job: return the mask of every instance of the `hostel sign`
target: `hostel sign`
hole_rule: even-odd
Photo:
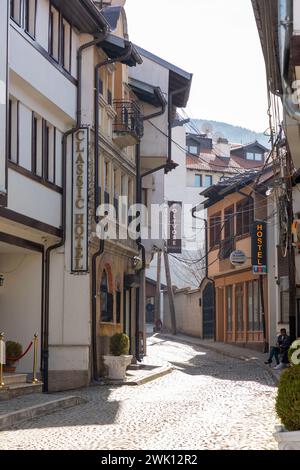
[[[252,238],[252,265],[254,274],[267,274],[267,227],[266,222],[256,221],[253,223]]]
[[[73,134],[72,167],[72,254],[71,271],[74,273],[84,273],[88,271],[88,135],[88,128],[81,128]]]

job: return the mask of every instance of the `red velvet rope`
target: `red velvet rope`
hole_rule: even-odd
[[[31,342],[28,347],[24,353],[17,357],[12,357],[6,356],[6,360],[13,362],[16,362],[23,358],[29,351],[33,344],[33,342]]]

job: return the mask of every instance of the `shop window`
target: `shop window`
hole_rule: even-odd
[[[113,321],[113,295],[108,292],[108,280],[106,271],[103,271],[100,288],[100,314],[101,322],[105,322],[112,323]]]
[[[227,325],[227,330],[228,332],[232,332],[233,330],[233,324],[232,317],[233,319],[232,310],[232,302],[233,290],[232,286],[228,286],[227,288],[226,286],[226,305]]]
[[[259,281],[255,280],[247,283],[247,297],[248,319],[248,331],[262,331],[262,322],[261,299],[261,295]]]
[[[244,330],[243,311],[243,284],[237,284],[236,287],[236,311],[237,327],[237,331],[241,332]]]
[[[120,324],[121,322],[121,292],[118,290],[117,289],[116,296],[116,323]]]
[[[280,294],[280,322],[283,323],[289,323],[289,291],[282,291]]]

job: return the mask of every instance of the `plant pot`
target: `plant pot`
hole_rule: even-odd
[[[15,373],[16,369],[16,366],[14,365],[7,365],[9,364],[3,366],[3,372],[6,373]]]
[[[108,370],[108,378],[114,380],[122,380],[126,379],[126,370],[128,366],[129,366],[132,360],[133,356],[131,355],[123,355],[121,356],[103,356],[104,364],[107,366]]]
[[[298,431],[294,431],[290,432],[285,430],[286,429],[282,426],[277,426],[276,429],[274,436],[278,443],[278,446],[279,450],[300,450],[300,430]]]

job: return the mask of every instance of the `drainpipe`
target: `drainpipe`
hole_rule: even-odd
[[[78,80],[77,89],[77,114],[76,127],[64,133],[62,140],[63,154],[62,189],[63,192],[62,197],[62,237],[61,241],[47,248],[44,254],[44,264],[43,268],[44,272],[44,302],[42,324],[42,352],[43,386],[44,392],[48,392],[49,384],[49,314],[50,292],[50,268],[51,252],[65,245],[66,237],[66,187],[67,179],[66,175],[67,171],[67,157],[66,153],[67,141],[68,136],[74,134],[81,126],[82,112],[81,108],[82,94],[82,55],[84,50],[88,48],[99,44],[106,38],[109,33],[108,27],[104,29],[103,34],[94,40],[82,45],[78,50],[77,55],[77,76]]]
[[[289,71],[289,59],[290,43],[293,33],[293,0],[278,0],[278,15],[279,53],[280,69],[282,81],[283,95],[283,105],[289,117],[300,122],[300,110],[297,104],[293,103],[293,91],[289,83],[288,75]]]
[[[100,91],[99,84],[99,71],[102,67],[127,60],[131,55],[133,47],[131,42],[123,55],[113,59],[107,59],[97,64],[94,71],[95,89],[94,112],[95,149],[95,159],[94,166],[95,164],[94,181],[94,219],[96,224],[100,221],[97,212],[99,202],[99,170],[100,166],[99,163],[100,153],[99,124],[99,111],[98,113]],[[98,250],[94,254],[92,257],[92,353],[93,375],[94,381],[99,381],[99,376],[97,362],[97,322],[96,318],[97,306],[97,258],[102,255],[104,251],[105,245],[104,239],[101,239]]]

